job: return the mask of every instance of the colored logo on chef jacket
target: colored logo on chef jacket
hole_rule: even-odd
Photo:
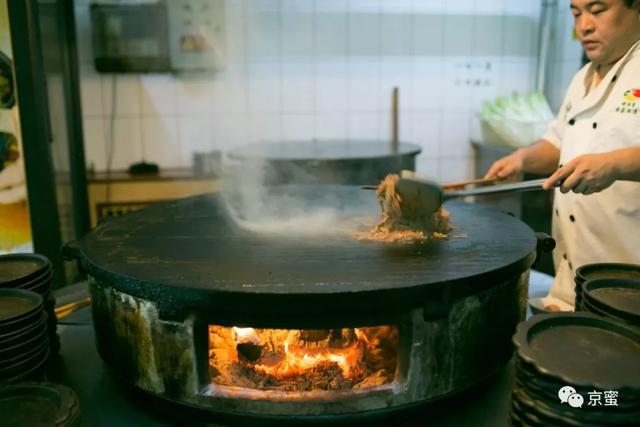
[[[616,112],[634,114],[638,114],[638,104],[640,101],[640,89],[636,88],[626,90],[623,94],[624,101],[616,108]]]
[[[626,100],[630,102],[634,102],[638,100],[640,100],[640,89],[629,89],[624,92],[624,96]]]

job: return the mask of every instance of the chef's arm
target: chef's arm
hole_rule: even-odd
[[[544,139],[542,139],[537,142],[529,146],[517,150],[509,155],[502,158],[493,163],[486,175],[487,178],[497,177],[502,178],[515,178],[520,172],[525,172],[543,175],[549,175],[557,169],[560,155],[559,149],[550,142]]]
[[[615,180],[633,181],[640,182],[640,147],[629,148],[621,149],[610,152],[612,157],[614,166],[613,167]]]

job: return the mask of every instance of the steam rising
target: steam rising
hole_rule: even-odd
[[[346,199],[342,192],[336,192],[333,185],[308,185],[319,181],[303,169],[290,163],[273,168],[268,161],[253,158],[248,160],[236,161],[228,159],[225,163],[223,178],[223,197],[228,214],[239,227],[252,232],[285,235],[315,236],[343,234],[364,227],[369,227],[376,222],[374,217],[362,218],[362,203],[375,203],[375,197],[369,192],[356,193],[355,198]]]

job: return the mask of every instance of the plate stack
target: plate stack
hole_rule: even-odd
[[[589,280],[606,279],[619,279],[640,280],[640,265],[615,263],[598,263],[583,265],[576,270],[575,281],[575,311],[579,311],[583,310],[582,304],[583,284]]]
[[[50,348],[50,354],[57,354],[60,347],[60,342],[57,333],[57,319],[55,313],[55,299],[53,293],[52,284],[53,270],[50,262],[46,257],[36,254],[26,253],[24,254],[10,254],[0,256],[0,289],[12,288],[27,289],[38,293],[43,297],[45,312],[47,313]]]
[[[57,384],[45,382],[41,383],[33,382],[27,382],[0,387],[0,412],[2,416],[2,420],[7,426],[18,427],[45,426],[66,427],[80,426],[81,416],[78,399],[74,391],[67,387]]]
[[[600,315],[615,320],[624,322],[635,327],[640,328],[640,280],[612,279],[597,279],[586,281],[582,286],[582,310]]]
[[[640,331],[620,323],[589,313],[559,313],[532,316],[528,321],[519,324],[513,341],[516,347],[515,364],[516,370],[511,402],[511,419],[514,426],[526,426],[637,425],[640,417]]]
[[[14,382],[29,379],[38,379],[42,377],[44,365],[49,355],[49,337],[47,327],[47,316],[45,312],[42,296],[32,291],[20,289],[0,289],[0,382]]]

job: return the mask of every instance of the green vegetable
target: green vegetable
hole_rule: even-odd
[[[521,122],[533,122],[548,121],[553,118],[553,114],[543,94],[539,92],[534,92],[527,94],[522,94],[515,92],[510,96],[504,97],[499,97],[491,102],[485,102],[481,110],[478,114],[478,118],[489,121],[510,120]]]

